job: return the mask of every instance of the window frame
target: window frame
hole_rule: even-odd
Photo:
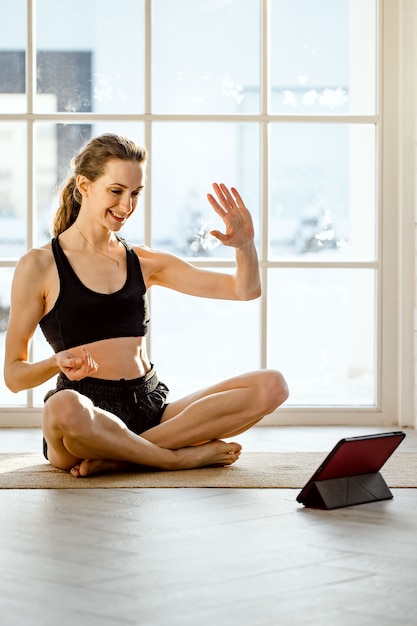
[[[377,359],[377,401],[375,407],[283,407],[263,420],[264,425],[365,425],[414,425],[414,349],[410,350],[410,331],[414,337],[413,313],[414,301],[414,189],[409,171],[404,175],[404,158],[409,152],[409,145],[403,143],[414,121],[408,107],[405,111],[401,95],[407,68],[413,64],[408,60],[412,46],[412,32],[407,33],[406,11],[413,11],[395,0],[378,0],[377,109],[375,115],[292,116],[269,113],[269,80],[268,53],[270,37],[269,28],[269,0],[261,0],[261,86],[259,114],[239,115],[205,115],[151,114],[151,0],[145,0],[144,56],[147,61],[145,71],[144,114],[36,113],[34,103],[36,92],[36,44],[34,32],[36,0],[27,0],[27,113],[0,114],[0,121],[25,122],[27,126],[27,248],[33,247],[35,241],[34,176],[36,155],[34,151],[34,124],[39,121],[59,122],[136,121],[144,123],[145,143],[152,156],[152,123],[157,122],[211,121],[252,122],[260,124],[260,211],[261,217],[259,247],[260,267],[264,289],[261,297],[260,366],[266,368],[267,322],[267,276],[269,268],[292,267],[338,267],[371,268],[377,272]],[[268,261],[269,125],[274,122],[300,123],[309,121],[324,123],[375,124],[377,131],[377,224],[382,225],[377,234],[377,253],[375,261]],[[0,426],[19,427],[40,426],[41,409],[33,404],[33,390],[27,392],[27,407],[0,407]],[[151,238],[152,212],[151,185],[147,185],[143,203],[145,244],[149,245]],[[207,259],[192,261],[199,267],[219,267],[219,261]],[[16,259],[0,259],[0,267],[15,267]],[[221,267],[233,266],[232,262],[222,261]],[[411,278],[413,289],[409,288]]]

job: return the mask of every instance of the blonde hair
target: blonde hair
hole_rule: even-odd
[[[71,161],[73,174],[61,184],[59,192],[60,204],[53,218],[51,229],[55,237],[66,230],[76,221],[81,205],[81,195],[76,185],[76,176],[82,175],[93,182],[103,175],[107,162],[111,159],[117,159],[125,161],[133,161],[146,163],[146,151],[144,147],[139,146],[127,138],[113,134],[103,134],[90,140]]]

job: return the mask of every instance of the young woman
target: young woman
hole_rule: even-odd
[[[252,219],[238,192],[223,185],[213,184],[214,195],[208,194],[208,201],[225,224],[225,232],[212,231],[222,244],[236,249],[236,270],[234,275],[201,270],[170,254],[127,243],[117,234],[135,210],[145,183],[146,154],[144,149],[123,137],[107,134],[92,139],[73,160],[73,175],[62,185],[60,205],[54,217],[52,241],[43,247],[30,250],[17,263],[12,287],[11,308],[6,340],[5,379],[7,386],[15,392],[37,386],[57,375],[56,387],[46,395],[43,413],[44,454],[50,463],[79,477],[102,471],[119,470],[129,463],[173,470],[231,464],[239,458],[240,444],[222,441],[246,430],[285,401],[288,395],[287,385],[279,371],[265,370],[243,374],[194,393],[182,399],[167,404],[168,388],[160,382],[147,354],[146,338],[149,322],[147,291],[154,284],[196,296],[235,300],[248,300],[259,297],[261,290]],[[38,323],[54,351],[53,356],[38,362],[28,362],[29,345]]]

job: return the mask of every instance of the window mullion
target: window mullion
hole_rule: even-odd
[[[259,224],[260,232],[259,243],[260,249],[262,292],[260,303],[260,367],[267,368],[267,330],[268,318],[267,314],[268,302],[268,265],[267,267],[269,232],[268,220],[269,210],[269,121],[268,117],[270,110],[270,42],[269,18],[270,4],[269,0],[261,0],[261,35],[260,40],[261,44],[260,57],[260,110],[261,114],[259,122],[260,142],[260,220]]]
[[[145,69],[144,74],[144,104],[145,110],[144,129],[145,135],[144,142],[149,154],[149,169],[151,168],[152,152],[152,134],[151,130],[152,122],[152,29],[151,0],[145,0],[145,15],[144,48]],[[152,195],[151,185],[147,185],[144,201],[144,243],[149,246],[151,245],[151,193]]]
[[[27,0],[27,39],[26,62],[26,72],[27,110],[28,114],[26,138],[27,144],[26,148],[27,168],[27,201],[26,232],[27,250],[31,249],[35,244],[35,183],[34,170],[35,166],[34,143],[34,117],[36,90],[36,0]],[[30,409],[34,407],[34,397],[33,388],[26,391],[27,405]],[[29,349],[29,360],[34,361],[34,343],[32,342]]]

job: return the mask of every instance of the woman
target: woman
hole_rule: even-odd
[[[62,185],[60,205],[54,217],[52,241],[43,247],[30,250],[17,263],[12,287],[11,310],[6,340],[5,379],[7,386],[14,392],[35,387],[58,375],[56,387],[46,395],[42,421],[45,457],[56,467],[69,470],[74,477],[121,469],[129,463],[165,469],[186,469],[216,464],[229,466],[239,458],[240,444],[222,441],[246,430],[285,401],[288,395],[286,383],[279,372],[268,370],[247,373],[214,385],[171,403],[167,403],[168,388],[159,381],[147,354],[146,337],[149,321],[146,291],[155,284],[196,296],[235,300],[247,300],[259,297],[261,288],[252,219],[238,192],[223,185],[213,184],[215,195],[208,194],[208,200],[225,225],[225,233],[213,232],[220,242],[236,249],[236,273],[232,275],[201,270],[172,255],[142,246],[131,247],[117,234],[135,210],[145,183],[146,154],[144,149],[123,137],[107,134],[90,140],[73,160],[74,174]],[[55,352],[53,356],[35,363],[28,361],[29,345],[38,323]]]

